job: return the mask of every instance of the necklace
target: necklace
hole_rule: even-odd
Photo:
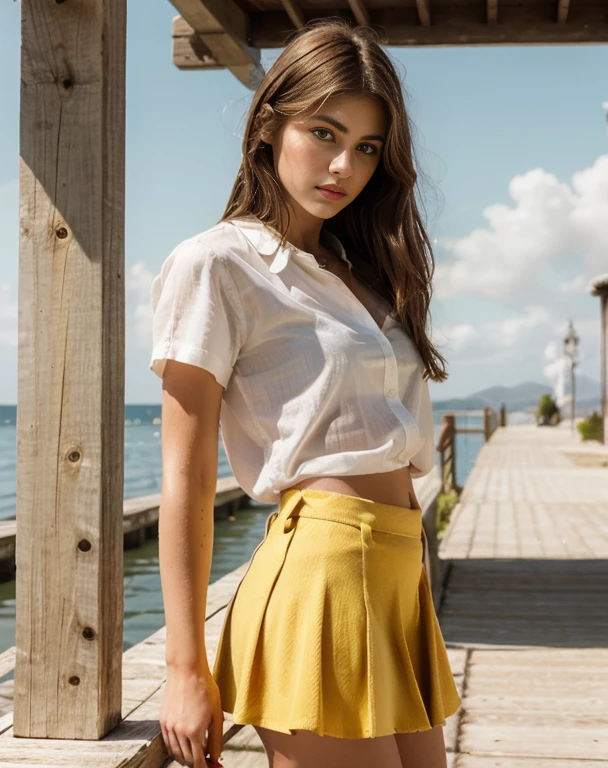
[[[324,257],[320,256],[319,258],[315,257],[320,268],[325,269],[327,269],[329,261],[329,257],[327,256]]]

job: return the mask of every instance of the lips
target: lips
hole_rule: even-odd
[[[328,189],[324,187],[316,187],[324,198],[330,200],[337,200],[345,198],[345,193],[335,191],[331,189]]]
[[[324,185],[317,187],[319,189],[323,189],[327,191],[333,192],[337,194],[345,195],[346,191],[342,188],[335,185]]]

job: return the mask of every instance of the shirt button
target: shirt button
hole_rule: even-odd
[[[394,389],[389,389],[387,393],[388,397],[394,397],[396,393]]]

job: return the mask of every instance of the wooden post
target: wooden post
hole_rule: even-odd
[[[608,445],[608,342],[608,290],[605,290],[602,294],[600,306],[601,316],[601,341],[602,347],[600,351],[601,382],[602,392],[602,422],[604,426],[604,445]]]
[[[603,428],[603,443],[608,446],[608,397],[607,393],[608,385],[607,381],[608,375],[608,286],[601,293],[600,309],[601,315],[601,344],[600,357],[601,379],[601,408]]]
[[[500,426],[502,427],[506,427],[507,423],[506,410],[506,406],[503,402],[500,407]]]
[[[491,428],[490,421],[490,407],[484,407],[483,414],[483,424],[484,438],[485,442],[489,441]]]
[[[443,421],[447,426],[449,434],[451,438],[449,448],[442,455],[442,475],[443,491],[448,492],[456,487],[456,429],[455,416],[452,414],[444,414]],[[444,465],[449,476],[449,480],[447,483],[444,473]]]
[[[601,410],[604,436],[603,443],[608,446],[608,272],[595,278],[591,282],[591,295],[600,297],[600,337],[601,341],[600,352],[601,399]]]
[[[20,227],[17,461],[16,618],[16,660],[14,686],[14,736],[98,740],[120,722],[122,693],[123,609],[124,274],[124,163],[126,0],[22,0],[20,162]]]

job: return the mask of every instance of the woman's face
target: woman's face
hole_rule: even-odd
[[[334,97],[327,99],[317,113],[306,117],[300,116],[289,118],[275,137],[262,137],[272,145],[275,170],[285,191],[287,204],[300,216],[305,210],[312,217],[327,219],[334,216],[356,198],[366,185],[380,162],[388,125],[381,105],[369,96],[356,97]],[[341,187],[346,194],[337,195],[325,194],[318,188],[332,184]]]

